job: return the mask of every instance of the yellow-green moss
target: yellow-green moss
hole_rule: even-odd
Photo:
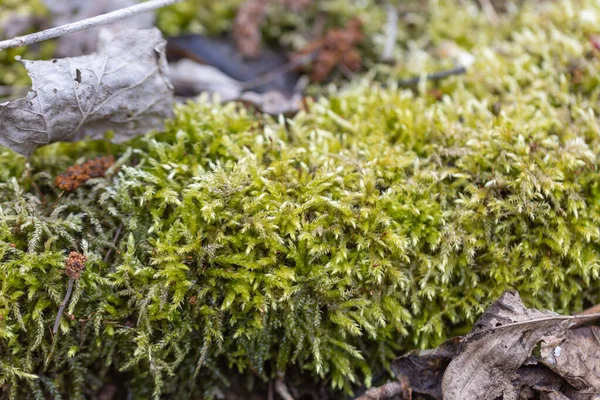
[[[167,130],[118,146],[102,142],[54,145],[39,149],[28,161],[6,150],[0,150],[0,380],[12,396],[92,397],[104,382],[125,381],[134,398],[203,396],[209,399],[234,370],[265,380],[281,372],[298,371],[331,384],[336,390],[350,391],[386,367],[391,357],[413,346],[429,347],[469,325],[504,289],[517,288],[530,306],[569,312],[600,302],[599,90],[600,55],[587,38],[597,29],[600,7],[594,2],[581,0],[528,5],[502,20],[500,28],[481,27],[482,14],[447,1],[425,16],[429,25],[415,43],[424,43],[427,53],[410,44],[398,49],[407,67],[378,69],[387,89],[369,79],[358,80],[311,104],[308,110],[289,120],[260,117],[235,105],[217,106],[205,100],[179,107]],[[408,74],[415,64],[430,71],[449,63],[435,55],[443,40],[467,34],[465,26],[479,27],[467,47],[476,60],[465,76],[448,78],[433,92],[431,84],[422,84],[416,92],[394,88],[393,79]],[[120,170],[70,193],[60,194],[51,181],[69,165],[100,154],[120,156]],[[74,291],[58,336],[48,332],[68,284],[62,265],[70,249],[84,252],[90,260]]]

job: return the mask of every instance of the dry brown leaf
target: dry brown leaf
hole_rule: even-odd
[[[113,141],[120,142],[155,129],[162,129],[165,120],[171,116],[173,111],[173,97],[164,50],[166,44],[158,28],[146,30],[132,30],[123,32],[117,37],[107,34],[101,34],[98,52],[87,56],[43,61],[22,61],[33,81],[32,89],[25,98],[0,104],[0,144],[10,148],[23,155],[28,155],[40,146],[60,141],[72,141],[103,138],[107,131],[114,131]]]
[[[435,349],[428,350],[414,351],[395,359],[391,364],[391,368],[397,379],[405,378],[412,391],[416,393],[427,395],[436,400],[442,400],[442,392],[441,388],[442,378],[446,368],[454,356],[461,338],[456,337],[448,340]]]
[[[540,362],[561,376],[576,389],[582,391],[593,394],[600,394],[600,326],[583,326],[568,331],[559,336],[553,336],[545,339],[541,346],[541,357]]]
[[[542,338],[565,331],[570,323],[569,321],[553,320],[535,321],[538,319],[557,316],[556,313],[526,308],[517,292],[505,292],[500,299],[490,306],[476,323],[474,329],[461,342],[455,356],[446,369],[442,383],[443,397],[447,400],[470,400],[495,399],[508,392],[515,391],[511,382],[515,379],[517,370],[531,354],[532,350]],[[515,322],[520,324],[512,326]]]
[[[469,400],[473,399],[532,400],[536,399],[557,400],[600,400],[600,326],[575,327],[573,316],[561,316],[556,313],[525,308],[517,292],[506,292],[488,308],[467,336],[450,339],[436,349],[412,352],[393,361],[391,367],[400,383],[406,383],[408,391],[429,396],[436,400]],[[531,355],[534,348],[541,351],[541,358]]]

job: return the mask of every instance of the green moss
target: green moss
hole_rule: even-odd
[[[508,17],[515,29],[485,29],[469,49],[476,59],[467,76],[448,78],[433,95],[425,83],[416,91],[382,88],[367,78],[334,91],[291,120],[273,120],[232,105],[218,106],[204,100],[179,107],[167,129],[119,146],[101,142],[53,145],[38,150],[28,161],[6,150],[0,151],[0,382],[13,397],[54,395],[74,398],[95,393],[106,382],[124,382],[134,398],[212,396],[234,369],[261,381],[281,372],[302,373],[329,383],[337,390],[350,391],[384,368],[395,355],[412,347],[430,347],[467,326],[505,289],[518,289],[528,305],[570,313],[600,301],[599,160],[599,55],[586,38],[597,29],[600,7],[591,1],[562,1],[536,9],[526,6]],[[68,166],[99,154],[116,154],[120,169],[73,192],[60,194],[51,181]],[[62,264],[71,249],[85,253],[90,261],[75,288],[58,336],[48,332],[68,285]],[[482,15],[447,3],[429,16],[430,30],[422,37],[455,38],[452,16],[460,15],[466,26],[479,26]],[[415,64],[430,70],[448,62],[435,56],[433,41],[425,53],[410,45],[401,49],[408,67],[383,71],[389,79],[409,73]]]

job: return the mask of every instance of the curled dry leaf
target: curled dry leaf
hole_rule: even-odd
[[[512,381],[518,368],[527,360],[536,344],[546,337],[566,330],[571,322],[563,320],[538,320],[544,318],[557,316],[557,313],[526,308],[517,292],[508,292],[504,293],[482,316],[476,323],[472,331],[461,342],[453,359],[447,367],[442,383],[442,390],[445,400],[468,400],[495,399],[513,390]]]
[[[135,30],[123,31],[117,38],[103,31],[100,38],[98,52],[87,56],[43,61],[22,61],[33,81],[32,89],[26,97],[15,101],[0,104],[0,143],[24,155],[28,155],[40,146],[60,141],[72,141],[103,138],[107,131],[114,131],[113,141],[118,142],[164,127],[164,120],[172,115],[173,100],[172,87],[169,80],[165,52],[165,41],[157,28],[146,30]]]
[[[212,38],[199,35],[185,35],[168,39],[167,50],[167,55],[169,62],[174,63],[186,59],[190,60],[202,65],[212,66],[242,85],[242,90],[251,90],[260,93],[275,90],[279,91],[287,95],[293,93],[296,87],[299,77],[299,73],[287,68],[290,64],[288,58],[280,51],[266,47],[261,50],[260,57],[249,59],[240,56],[235,47],[230,41],[219,38]],[[201,77],[196,75],[201,74],[200,69],[187,62],[176,66],[177,70],[178,82],[189,81],[191,90],[195,86],[203,87],[208,78]],[[205,72],[214,76],[218,71],[213,72]],[[264,76],[270,76],[269,80],[263,80]],[[198,81],[200,85],[195,85],[192,81]],[[273,74],[274,70],[279,73]]]
[[[437,400],[443,400],[441,384],[444,373],[448,365],[454,356],[461,338],[456,337],[448,340],[435,349],[431,349],[411,352],[395,359],[391,364],[391,368],[397,379],[405,379],[414,393],[427,395]]]
[[[517,292],[506,292],[481,317],[467,336],[450,339],[434,350],[415,351],[394,360],[391,367],[400,383],[406,382],[415,394],[423,394],[438,400],[500,399],[505,400],[600,400],[600,326],[575,326],[572,316],[561,316],[551,312],[525,308]],[[531,355],[535,347],[539,350],[538,356]]]
[[[236,99],[242,92],[242,83],[232,78],[211,65],[201,64],[191,60],[183,58],[176,62],[170,63],[169,68],[171,81],[175,89],[176,96],[193,96],[203,92],[218,93],[222,101],[228,101]]]
[[[540,362],[561,376],[572,386],[576,389],[584,392],[596,394],[600,393],[600,326],[583,326],[566,332],[561,335],[546,338],[540,348],[541,357]]]

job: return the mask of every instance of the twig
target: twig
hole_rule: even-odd
[[[398,14],[398,10],[395,6],[388,2],[386,5],[387,19],[385,29],[385,42],[384,47],[381,58],[383,62],[389,62],[393,61],[393,55],[396,43],[397,35]]]
[[[290,394],[288,389],[283,379],[283,375],[282,374],[278,374],[277,378],[274,385],[275,386],[275,390],[280,397],[285,400],[294,400],[293,396]]]
[[[600,313],[595,313],[593,314],[585,314],[570,316],[565,316],[559,315],[551,317],[547,317],[518,322],[512,323],[507,324],[493,327],[470,333],[470,335],[473,335],[491,332],[502,329],[532,324],[533,323],[553,321],[574,320],[578,320],[582,319],[589,320],[600,318]]]
[[[142,13],[183,1],[184,0],[151,0],[146,2],[83,20],[31,34],[17,37],[4,41],[0,41],[0,50],[15,47],[19,47],[66,35],[72,33],[92,28],[101,25],[114,22],[120,20]]]
[[[68,284],[67,292],[63,301],[60,305],[59,309],[58,314],[56,317],[55,322],[53,328],[53,332],[55,335],[58,331],[59,326],[62,315],[65,307],[68,302],[72,292],[73,286],[75,280],[71,277]]]
[[[397,381],[391,381],[379,387],[370,389],[363,395],[354,400],[381,400],[390,398],[397,395],[402,395],[403,398],[406,398],[403,395],[405,388],[401,382]]]
[[[397,83],[399,87],[413,87],[419,84],[422,78],[423,79],[431,81],[438,81],[451,76],[456,75],[461,75],[467,73],[467,68],[463,66],[459,66],[448,70],[442,71],[437,72],[423,76],[419,76],[403,80],[398,81]]]

